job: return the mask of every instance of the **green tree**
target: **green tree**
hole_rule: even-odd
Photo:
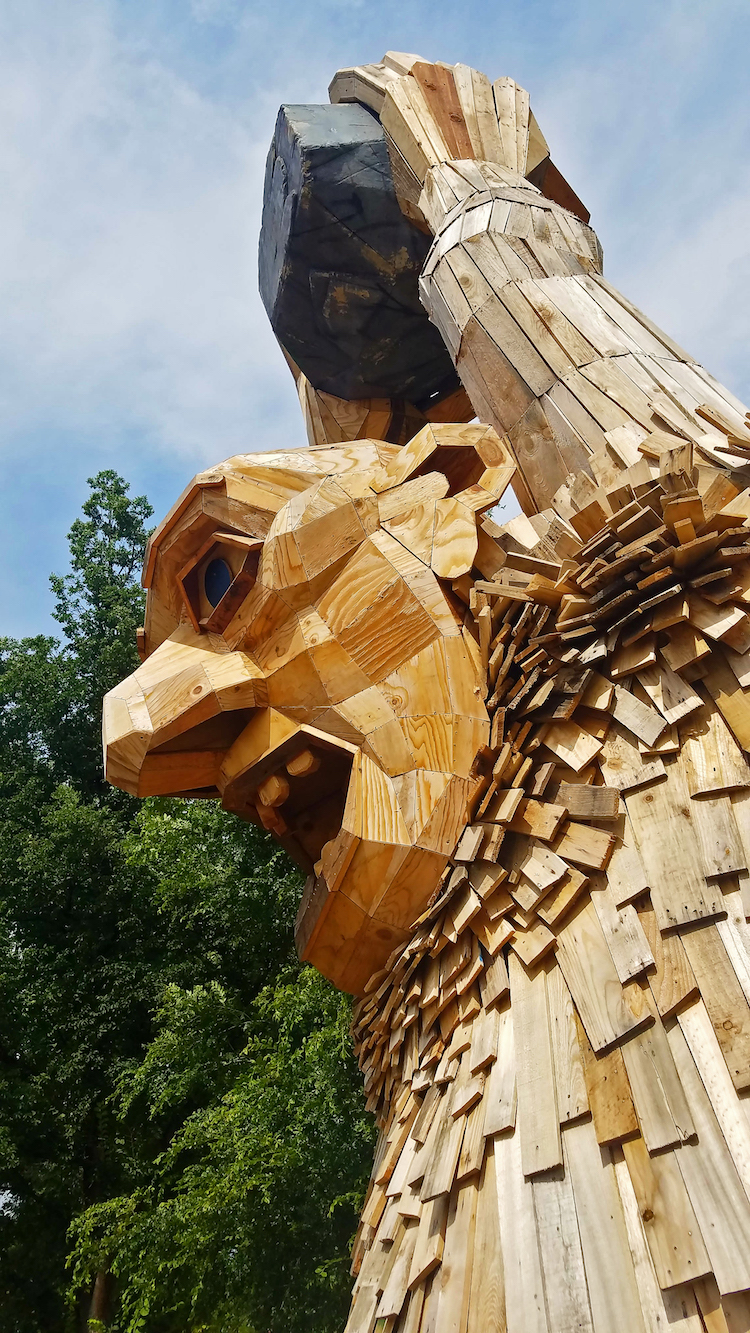
[[[104,1296],[109,1326],[160,1332],[180,1328],[333,1328],[346,1291],[345,1254],[372,1142],[347,1037],[348,1003],[293,957],[292,925],[300,878],[268,837],[206,802],[135,801],[103,784],[99,748],[101,694],[137,664],[133,635],[144,611],[138,579],[151,509],[114,473],[100,473],[72,531],[70,573],[52,580],[64,639],[0,640],[0,1333],[47,1333],[87,1327],[93,1293]]]
[[[118,1092],[124,1124],[147,1113],[155,1123],[168,1123],[177,1111],[181,1124],[141,1186],[88,1210],[74,1223],[78,1281],[88,1284],[101,1265],[114,1273],[120,1295],[121,1329],[246,1331],[250,1333],[331,1333],[344,1325],[350,1294],[348,1249],[371,1159],[373,1130],[365,1114],[349,1042],[349,1003],[311,969],[292,965],[244,1009],[218,984],[185,991],[173,986],[164,994],[160,1029],[143,1064],[122,1076]],[[185,1118],[183,1107],[196,1096],[205,1103]]]

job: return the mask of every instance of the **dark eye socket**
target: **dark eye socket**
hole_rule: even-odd
[[[204,575],[204,588],[206,597],[212,607],[216,607],[233,582],[233,574],[225,559],[218,558],[210,561],[206,568]]]

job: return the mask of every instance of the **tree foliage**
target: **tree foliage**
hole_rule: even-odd
[[[348,1001],[293,956],[292,927],[300,877],[265,834],[230,817],[210,802],[134,801],[102,783],[99,748],[101,694],[137,664],[133,644],[144,605],[137,581],[151,508],[114,473],[100,473],[70,535],[70,572],[52,580],[63,639],[0,640],[0,1333],[54,1333],[87,1326],[97,1274],[106,1287],[106,1321],[110,1328],[166,1333],[176,1330],[303,1330],[320,1333],[340,1327],[348,1295],[347,1248],[368,1169],[372,1137],[350,1048]]]

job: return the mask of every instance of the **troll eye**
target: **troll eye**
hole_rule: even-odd
[[[204,590],[206,598],[212,607],[216,607],[233,582],[234,576],[226,560],[219,558],[214,558],[208,564],[204,573]]]
[[[197,632],[203,629],[211,632],[222,633],[253,586],[257,573],[262,540],[227,531],[213,533],[177,574],[177,579],[189,618]]]

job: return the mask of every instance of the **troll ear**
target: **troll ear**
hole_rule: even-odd
[[[510,469],[502,488],[508,485],[515,469],[512,454],[507,442],[500,439],[492,427],[475,423],[465,424],[431,423],[422,428],[381,470],[371,483],[374,490],[379,493],[391,490],[408,480],[430,472],[441,472],[448,481],[449,494],[454,496],[459,492],[478,484],[495,491],[500,482],[498,478],[489,479],[486,474],[499,468]],[[496,503],[498,496],[489,503]]]
[[[420,432],[383,471],[393,475],[406,475],[406,479],[381,490],[378,499],[381,525],[441,579],[458,579],[472,568],[477,555],[477,515],[497,504],[516,472],[513,463],[498,461],[509,454],[491,427],[439,427],[435,426]],[[470,482],[461,489],[451,485],[461,476]]]
[[[509,451],[491,427],[479,426],[434,425],[423,428],[386,466],[372,484],[377,493],[381,525],[441,578],[454,579],[471,569],[477,553],[477,515],[497,504],[516,472]]]

